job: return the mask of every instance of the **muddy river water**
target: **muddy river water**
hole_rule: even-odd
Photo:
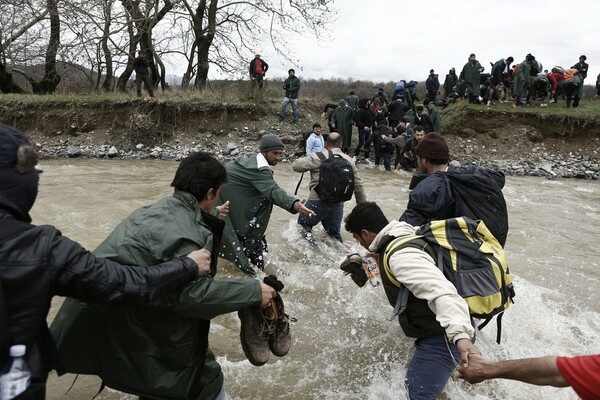
[[[381,288],[358,288],[337,269],[343,255],[343,247],[326,239],[321,228],[315,230],[319,246],[311,247],[297,235],[295,216],[277,208],[273,213],[267,236],[271,250],[267,272],[275,273],[287,284],[283,294],[288,313],[298,320],[292,325],[293,347],[285,358],[275,357],[264,367],[253,367],[244,357],[239,341],[239,321],[235,313],[213,319],[210,338],[211,346],[224,369],[226,388],[231,399],[406,399],[403,379],[414,342],[403,335],[397,322],[390,322],[391,309]],[[517,292],[516,303],[507,311],[503,321],[503,340],[501,346],[495,343],[495,323],[478,334],[478,346],[488,358],[515,358],[554,354],[572,355],[600,353],[600,182],[579,180],[549,180],[527,177],[508,177],[504,192],[509,207],[510,229],[506,249]],[[39,199],[31,213],[36,224],[54,224],[66,235],[92,250],[133,210],[171,193],[170,183],[177,166],[175,162],[141,161],[56,160],[43,162]],[[502,380],[472,386],[462,382],[449,382],[444,397],[449,399],[577,399],[570,389],[543,388]],[[360,167],[369,199],[378,202],[390,220],[398,217],[407,203],[409,176]],[[80,376],[69,391],[75,377],[51,375],[48,396],[52,399],[92,399],[99,387],[99,378]],[[287,163],[275,167],[277,181],[289,192],[293,192],[299,177]],[[96,399],[132,399],[136,397],[106,389]],[[224,264],[218,273],[222,276],[243,276],[234,267]],[[62,300],[56,297],[48,320],[53,318]],[[300,194],[306,197],[308,183],[305,177]],[[345,215],[355,205],[353,200],[346,204]],[[353,244],[351,236],[344,232],[346,244]]]

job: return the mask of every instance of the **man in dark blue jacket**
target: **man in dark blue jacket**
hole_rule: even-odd
[[[475,219],[482,219],[503,247],[504,246],[508,230],[508,220],[505,200],[501,191],[505,182],[504,173],[476,166],[462,166],[457,162],[449,163],[449,149],[445,139],[438,133],[432,132],[425,135],[419,142],[415,149],[418,173],[414,175],[410,185],[411,191],[406,211],[400,216],[400,221],[404,221],[414,226],[419,226],[433,220],[441,220],[461,216],[465,216]]]

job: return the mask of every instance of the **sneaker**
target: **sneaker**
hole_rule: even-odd
[[[278,293],[273,302],[277,315],[275,330],[269,337],[269,347],[271,351],[275,356],[282,357],[286,355],[289,351],[291,346],[290,321],[295,322],[296,318],[290,318],[285,312],[284,304],[281,297]]]
[[[241,322],[240,337],[242,348],[248,360],[255,366],[261,366],[267,363],[270,357],[269,344],[269,336],[275,332],[277,316],[276,310],[272,307],[263,310],[258,306],[253,306],[237,311]]]

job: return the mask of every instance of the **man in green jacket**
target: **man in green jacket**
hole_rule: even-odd
[[[433,132],[441,132],[441,116],[437,108],[433,102],[431,102],[427,99],[425,99],[423,103],[423,105],[427,108],[429,117],[431,118],[433,125]]]
[[[330,116],[329,124],[341,135],[343,140],[342,151],[346,154],[348,154],[348,150],[351,144],[352,138],[352,128],[354,116],[354,112],[343,99],[339,101],[338,106],[334,110]]]
[[[528,54],[525,60],[520,63],[517,68],[516,72],[514,76],[513,87],[513,95],[515,99],[515,104],[514,102],[513,107],[519,107],[522,103],[521,99],[524,95],[528,83],[532,62],[536,59],[530,54]]]
[[[286,111],[288,104],[292,103],[292,109],[293,121],[294,123],[298,122],[299,115],[297,103],[298,101],[298,94],[300,87],[300,80],[295,75],[295,70],[291,68],[288,72],[288,78],[284,81],[283,86],[284,91],[285,89],[285,96],[283,101],[281,107],[279,114],[280,120],[283,120],[285,117]]]
[[[264,268],[263,253],[267,251],[265,234],[274,204],[293,214],[300,212],[305,215],[312,216],[313,212],[304,206],[304,201],[288,194],[274,180],[271,166],[275,166],[282,158],[284,150],[284,144],[278,136],[268,132],[262,137],[259,148],[260,153],[255,156],[241,158],[226,164],[228,182],[224,184],[220,194],[221,203],[231,202],[232,207],[229,213],[225,218],[226,225],[224,234],[226,239],[223,243],[222,251],[219,255],[234,263],[245,272],[252,275],[256,273],[251,264],[253,264],[260,269]]]
[[[445,80],[443,85],[444,91],[444,99],[447,99],[452,93],[457,91],[458,78],[455,72],[455,68],[451,68],[449,71],[449,74],[446,75]]]
[[[459,81],[464,81],[462,82],[466,85],[466,89],[465,93],[460,93],[461,96],[466,93],[468,95],[469,103],[474,103],[480,95],[480,74],[484,69],[476,58],[476,56],[473,52],[469,57],[468,62],[464,65],[462,70],[459,76]]]
[[[146,306],[118,309],[83,303],[68,297],[59,311],[51,327],[51,331],[68,372],[99,375],[107,386],[145,398],[160,399],[222,399],[225,395],[221,369],[208,345],[210,321],[214,317],[252,306],[267,307],[275,296],[274,289],[254,279],[215,279],[217,258],[224,222],[212,213],[218,199],[220,188],[227,177],[225,169],[219,162],[207,153],[195,153],[182,161],[171,184],[175,189],[174,194],[135,211],[124,220],[95,251],[95,255],[131,265],[151,265],[202,248],[212,252],[210,276],[199,278],[165,299]],[[220,216],[227,212],[228,204],[218,210]]]

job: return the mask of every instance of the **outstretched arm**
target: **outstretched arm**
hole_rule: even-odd
[[[471,383],[478,383],[488,379],[501,378],[521,381],[527,383],[538,385],[546,385],[558,387],[565,387],[569,385],[558,369],[555,356],[501,361],[496,362],[487,360],[480,356],[475,354],[469,354],[469,360],[468,367],[459,366],[459,377]]]

